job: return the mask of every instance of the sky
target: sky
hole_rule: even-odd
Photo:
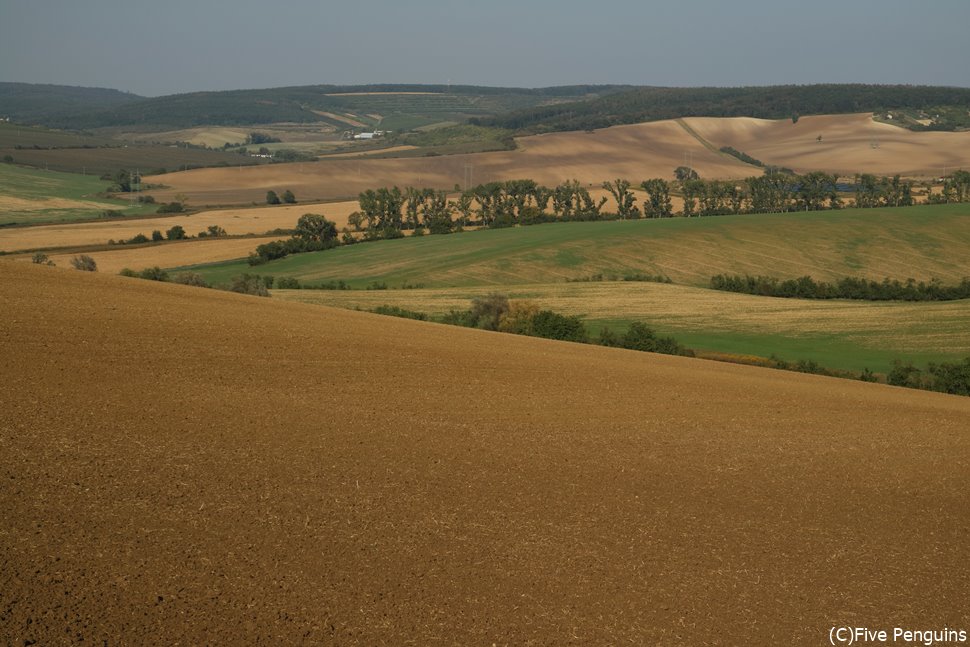
[[[723,86],[826,83],[895,83],[970,87],[970,3],[966,0],[839,0],[670,0],[602,0],[582,3],[571,0],[397,0],[275,0],[155,0],[0,0],[0,80],[113,88],[148,96],[198,91],[322,84],[412,83],[534,87],[579,84],[621,84],[667,86]]]

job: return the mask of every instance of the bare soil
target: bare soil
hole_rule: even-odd
[[[776,371],[503,335],[112,276],[0,261],[0,626],[0,642],[8,644],[296,644],[619,644],[820,645],[832,624],[920,628],[969,625],[970,543],[967,534],[970,399]]]

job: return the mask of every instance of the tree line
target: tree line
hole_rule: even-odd
[[[970,277],[965,278],[957,285],[945,286],[937,278],[926,282],[910,278],[903,282],[886,278],[880,281],[854,277],[843,278],[833,283],[815,280],[808,276],[784,280],[769,276],[731,275],[720,274],[712,277],[709,284],[712,289],[760,296],[811,299],[849,299],[879,301],[944,301],[970,298]]]

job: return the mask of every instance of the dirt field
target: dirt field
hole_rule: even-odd
[[[945,166],[950,171],[960,168],[970,169],[970,133],[914,132],[895,126],[874,121],[870,114],[801,117],[795,125],[789,120],[763,120],[748,118],[688,118],[683,120],[701,136],[717,147],[731,146],[765,163],[788,167],[800,172],[819,170],[846,175],[862,172],[885,175],[917,176],[931,178],[943,175]]]
[[[820,645],[833,624],[918,628],[967,627],[970,548],[967,532],[970,399],[876,385],[474,331],[117,277],[0,261],[0,361],[5,379],[0,384],[0,643],[145,644],[621,644]]]
[[[176,225],[182,226],[188,234],[195,235],[213,225],[221,226],[231,235],[261,234],[277,229],[293,229],[301,215],[308,213],[323,214],[340,228],[347,226],[347,216],[360,207],[355,201],[340,203],[284,205],[269,207],[204,211],[190,215],[159,216],[155,218],[49,225],[33,227],[0,229],[0,251],[12,251],[43,248],[68,247],[105,244],[109,240],[127,240],[140,233],[150,236],[153,230],[164,232]]]
[[[937,177],[947,168],[970,167],[970,133],[917,133],[873,121],[870,115],[840,115],[801,118],[796,125],[787,120],[691,118],[683,121],[714,148],[714,152],[675,121],[664,121],[585,132],[557,133],[518,139],[519,150],[475,154],[420,158],[371,160],[325,160],[315,163],[277,165],[238,169],[201,169],[153,179],[173,187],[157,195],[168,201],[179,191],[189,195],[195,204],[235,204],[263,199],[266,189],[288,187],[307,199],[347,198],[369,188],[410,185],[449,188],[466,182],[466,167],[474,183],[527,177],[550,186],[571,178],[597,185],[620,176],[636,183],[652,177],[673,178],[673,168],[691,162],[703,178],[743,178],[761,171],[715,150],[728,144],[767,163],[788,166],[800,171],[823,170],[848,174],[863,172]]]

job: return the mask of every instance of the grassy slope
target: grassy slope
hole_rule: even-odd
[[[131,206],[127,200],[114,200],[96,196],[107,188],[108,182],[100,180],[97,176],[37,170],[8,164],[0,164],[0,204],[4,204],[4,197],[17,199],[16,204],[5,204],[0,211],[0,225],[16,223],[34,224],[96,218],[108,208],[132,215],[152,213],[156,206]],[[70,200],[72,204],[51,203],[50,199]]]
[[[633,272],[667,275],[678,284],[706,286],[711,276],[720,273],[768,274],[786,278],[808,275],[829,280],[849,275],[925,279],[936,277],[950,283],[970,274],[970,204],[905,208],[700,218],[587,223],[566,223],[379,242],[286,258],[260,267],[260,273],[296,277],[308,281],[343,279],[360,288],[374,281],[419,283],[429,287],[523,284],[581,278],[601,273],[620,275]],[[206,268],[203,272],[217,283],[251,268],[243,261]]]

